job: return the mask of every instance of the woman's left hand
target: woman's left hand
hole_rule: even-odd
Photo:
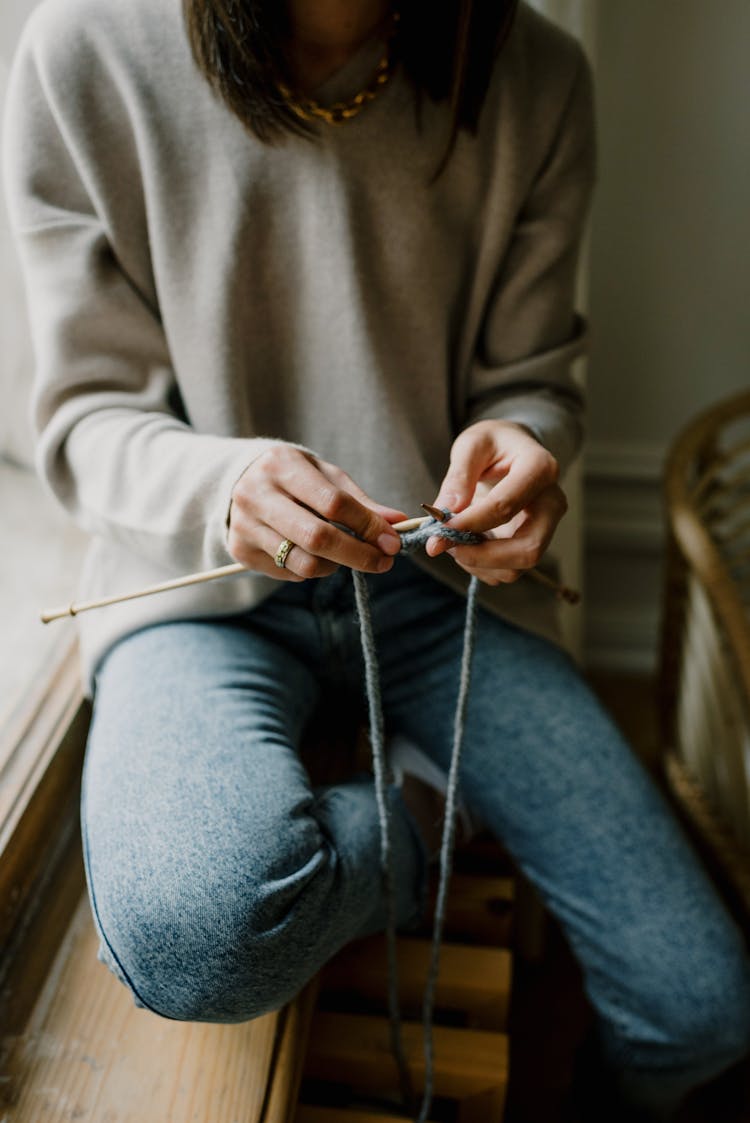
[[[513,582],[539,562],[567,508],[567,500],[557,482],[559,471],[557,461],[522,425],[510,421],[484,420],[471,425],[458,436],[452,447],[449,467],[434,505],[452,510],[455,516],[447,525],[457,530],[467,530],[486,534],[486,541],[476,545],[454,545],[444,538],[432,537],[426,545],[427,553],[433,557],[447,551],[464,570],[489,585]]]

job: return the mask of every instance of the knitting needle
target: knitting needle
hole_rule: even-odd
[[[533,568],[523,571],[523,575],[552,590],[558,598],[574,605],[579,603],[581,598],[580,592],[559,583],[537,569]],[[439,522],[446,522],[448,517],[442,509],[422,502],[421,507]]]
[[[184,576],[128,593],[67,606],[40,613],[41,622],[46,624],[59,619],[76,616],[83,612],[101,608],[155,594],[179,589],[239,574],[248,571],[247,567],[240,563],[234,563],[229,565]],[[402,521],[393,525],[393,529],[400,533],[416,529],[428,521],[431,516],[421,516]]]

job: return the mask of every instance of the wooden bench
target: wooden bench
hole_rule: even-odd
[[[294,1004],[273,1015],[239,1025],[216,1025],[168,1021],[135,1006],[128,992],[96,958],[97,942],[87,899],[83,898],[65,935],[51,971],[22,1033],[4,1041],[0,1102],[2,1123],[48,1123],[74,1120],[86,1123],[219,1123],[286,1123],[294,1114],[301,1062],[316,988],[305,991]]]

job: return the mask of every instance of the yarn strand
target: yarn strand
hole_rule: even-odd
[[[397,1067],[404,1106],[410,1109],[415,1101],[410,1073],[404,1051],[399,996],[398,968],[396,944],[396,898],[392,846],[391,811],[388,789],[388,769],[385,750],[384,725],[378,666],[368,592],[364,574],[352,569],[352,575],[364,663],[369,717],[369,727],[381,841],[381,863],[386,909],[386,933],[388,976],[388,1001],[391,1048]]]
[[[412,1114],[416,1102],[409,1068],[404,1051],[399,995],[396,931],[396,899],[392,844],[392,820],[388,788],[388,767],[385,748],[384,722],[378,665],[367,584],[363,573],[352,569],[352,575],[363,656],[376,798],[381,833],[381,865],[386,907],[386,932],[388,979],[388,1001],[391,1048],[397,1066],[404,1107]],[[460,766],[475,637],[478,579],[472,577],[468,588],[462,657],[440,852],[440,871],[434,918],[429,971],[423,999],[423,1037],[425,1068],[425,1082],[421,1106],[415,1123],[425,1123],[432,1104],[434,1084],[434,1056],[433,1023],[435,994],[440,964],[440,955],[455,838]],[[402,552],[410,554],[435,534],[457,542],[474,544],[482,538],[471,532],[458,532],[446,527],[436,519],[402,535]]]
[[[478,578],[472,577],[468,588],[464,630],[464,636],[458,695],[454,719],[453,744],[447,786],[440,854],[440,870],[434,918],[430,966],[423,999],[423,1034],[425,1065],[425,1083],[422,1102],[417,1123],[425,1123],[432,1105],[434,1078],[434,1055],[433,1022],[435,994],[440,965],[440,957],[456,831],[456,810],[459,786],[459,771],[463,746],[465,725],[475,639]]]

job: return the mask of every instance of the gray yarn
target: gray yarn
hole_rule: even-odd
[[[432,537],[436,536],[446,538],[457,544],[477,544],[483,541],[483,536],[470,531],[458,531],[446,526],[433,518],[427,521],[417,528],[413,530],[401,533],[401,552],[408,554],[415,552],[418,547],[424,544]],[[451,512],[445,510],[446,518],[451,518]]]
[[[366,581],[362,572],[352,570],[364,663],[375,786],[381,837],[381,863],[386,901],[386,931],[388,974],[388,999],[391,1047],[398,1069],[402,1095],[406,1107],[411,1113],[415,1103],[411,1079],[404,1051],[398,988],[398,970],[396,948],[396,905],[392,847],[391,812],[388,789],[389,773],[385,752],[384,723],[375,642]],[[433,1011],[455,838],[456,807],[458,800],[459,772],[475,635],[478,580],[473,576],[468,587],[462,657],[440,853],[440,872],[433,928],[430,966],[423,1001],[423,1026],[425,1069],[425,1084],[422,1102],[416,1123],[425,1123],[432,1104],[434,1076]],[[483,539],[474,533],[455,531],[434,519],[424,523],[418,529],[401,534],[402,552],[411,553],[433,536],[440,536],[462,544],[475,544]]]
[[[425,1061],[425,1086],[418,1123],[425,1123],[431,1106],[433,1093],[434,1053],[432,1025],[435,993],[440,964],[440,951],[445,920],[455,838],[460,763],[462,751],[475,638],[478,579],[472,576],[468,587],[458,696],[454,719],[453,742],[446,794],[446,800],[440,854],[440,870],[434,918],[430,967],[423,1000],[423,1026]]]
[[[384,725],[378,668],[368,591],[363,573],[352,569],[355,598],[360,627],[361,643],[365,668],[365,677],[369,716],[369,725],[381,843],[381,868],[384,884],[386,907],[386,930],[388,973],[388,999],[391,1046],[398,1069],[402,1095],[406,1105],[411,1105],[414,1099],[410,1075],[404,1052],[398,993],[398,970],[396,950],[396,916],[395,883],[393,865],[390,799],[388,789],[389,780],[384,741]]]

